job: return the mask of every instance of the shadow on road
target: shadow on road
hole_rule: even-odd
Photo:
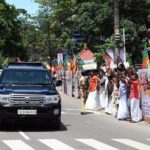
[[[51,132],[63,131],[67,131],[67,125],[65,126],[61,121],[60,129],[53,129],[53,128],[50,123],[46,122],[48,123],[44,122],[38,123],[38,122],[36,123],[31,121],[29,122],[25,122],[27,123],[21,122],[9,122],[1,124],[0,129],[0,131],[11,132],[18,132],[19,130],[25,132],[42,132],[46,131]]]

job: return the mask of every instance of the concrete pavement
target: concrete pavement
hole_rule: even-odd
[[[80,99],[75,98],[77,97],[72,97],[68,95],[61,92],[61,91],[58,93],[62,94],[60,95],[67,98],[65,99],[69,99],[74,101],[78,101],[79,105],[78,103],[79,107],[78,105],[79,108],[78,108],[80,111]],[[105,114],[104,110],[93,111],[89,110],[86,112],[91,113],[102,115],[102,114],[106,116],[107,118],[108,116],[109,115]],[[145,126],[150,127],[150,122],[141,121],[137,123],[135,123],[143,126]],[[109,116],[113,118],[115,117],[111,115],[110,115]],[[128,122],[127,120],[126,122]]]

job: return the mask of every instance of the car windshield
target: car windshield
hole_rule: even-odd
[[[6,70],[3,73],[2,77],[1,75],[1,84],[22,84],[39,85],[45,85],[52,84],[52,79],[49,72],[45,70],[44,71],[42,70]]]

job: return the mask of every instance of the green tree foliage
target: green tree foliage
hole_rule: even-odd
[[[62,47],[66,49],[70,49],[74,42],[72,39],[72,32],[76,31],[85,37],[81,44],[85,42],[87,43],[91,50],[96,51],[102,49],[114,49],[114,38],[113,34],[114,26],[113,17],[114,19],[113,12],[113,0],[62,0],[34,0],[43,6],[48,7],[49,9],[48,19],[51,26],[51,33],[53,37],[56,44],[54,44],[58,49]],[[150,19],[147,19],[150,12],[150,0],[119,0],[120,20],[120,31],[122,34],[122,29],[125,28],[126,38],[126,47],[128,54],[132,59],[133,63],[139,62],[142,60],[142,56],[141,56],[143,48],[143,40],[146,36],[146,31],[150,26]],[[124,45],[122,40],[120,42],[121,49]]]
[[[21,31],[21,23],[18,19],[17,17],[21,14],[19,13],[26,13],[22,10],[17,10],[14,6],[10,5],[9,5],[4,1],[6,0],[1,0],[0,5],[0,52],[2,56],[14,57],[18,56],[23,58],[24,56],[25,58],[25,52],[22,43],[22,38],[20,33]]]
[[[77,1],[76,14],[76,22],[77,28],[85,37],[85,41],[89,43],[92,47],[96,45],[101,42],[100,39],[101,36],[106,37],[108,37],[111,33],[112,35],[113,27],[113,20],[112,11],[113,13],[112,6],[112,1],[110,0],[105,0],[107,1],[102,0],[98,0],[88,1],[90,0],[84,1],[79,0]]]
[[[127,51],[131,57],[133,63],[141,62],[142,58],[142,51],[144,48],[143,41],[145,37],[146,39],[146,31],[150,26],[150,22],[148,22],[147,18],[150,13],[150,1],[148,0],[129,0],[123,1],[125,0],[120,0],[120,27],[125,29],[126,33],[126,47]]]
[[[55,53],[56,51],[65,50],[71,50],[74,42],[72,38],[72,30],[74,30],[74,13],[75,9],[74,9],[76,2],[76,0],[63,0],[65,1],[58,0],[54,1],[56,0],[47,1],[49,0],[35,0],[41,4],[41,9],[39,15],[43,14],[42,15],[43,18],[48,19],[47,21],[49,22],[50,26],[51,39],[51,43],[52,49],[55,48]],[[47,8],[46,10],[42,9],[45,7],[50,7],[49,11]],[[43,12],[50,12],[49,17],[48,14]],[[47,20],[43,21],[46,22],[46,21]],[[46,30],[45,33],[47,32]]]

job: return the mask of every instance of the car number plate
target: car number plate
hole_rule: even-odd
[[[19,110],[17,111],[18,115],[36,115],[37,114],[37,110]]]

